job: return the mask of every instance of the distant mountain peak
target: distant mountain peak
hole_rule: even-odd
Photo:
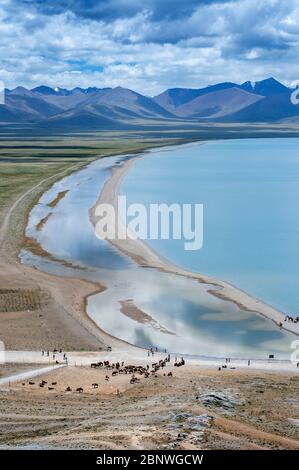
[[[36,87],[31,90],[32,92],[36,92],[41,94],[44,95],[56,95],[67,96],[71,94],[72,94],[72,90],[69,90],[64,88],[56,87],[52,88],[48,86],[44,85],[43,85]]]
[[[269,96],[274,95],[278,93],[282,93],[289,92],[288,88],[273,77],[270,77],[263,80],[254,82],[250,81],[244,82],[241,86],[241,88],[247,91],[251,92],[265,96]]]
[[[36,87],[30,90],[33,92],[35,92],[43,94],[55,94],[55,90],[48,86],[43,85]]]
[[[203,88],[171,88],[152,98],[122,86],[101,88],[93,87],[84,88],[80,87],[69,89],[53,86],[42,85],[29,90],[24,87],[20,86],[12,90],[5,90],[6,96],[5,104],[0,106],[0,123],[3,127],[9,123],[33,123],[38,126],[49,127],[80,128],[84,129],[125,128],[137,128],[141,126],[163,125],[176,122],[191,123],[212,121],[223,122],[272,122],[283,121],[287,119],[299,120],[299,106],[294,105],[289,98],[292,90],[272,77],[257,81],[247,81],[240,85],[232,82],[226,82],[211,84]]]

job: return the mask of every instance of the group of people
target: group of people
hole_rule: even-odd
[[[57,362],[55,363],[59,365],[58,354],[62,355],[63,354],[62,358],[65,363],[67,364],[68,361],[66,353],[65,352],[64,354],[62,349],[56,350],[58,349],[54,349],[51,353],[50,352],[49,350],[46,351],[42,350],[41,352],[43,357],[47,357],[50,358],[50,354],[52,355],[52,360]]]
[[[155,353],[159,352],[158,348],[156,347],[154,348],[152,347],[148,349],[148,357],[153,356],[154,356],[155,352],[157,352]],[[165,349],[164,351],[165,355],[167,353],[167,349]]]
[[[295,317],[295,318],[289,315],[286,315],[284,321],[290,323],[299,323],[299,316]]]

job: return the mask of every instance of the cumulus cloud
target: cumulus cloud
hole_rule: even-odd
[[[198,87],[224,80],[241,82],[245,80],[257,80],[272,75],[287,83],[299,78],[297,53],[299,38],[299,10],[297,0],[229,0],[225,1],[209,0],[106,0],[54,0],[47,2],[40,0],[2,0],[0,8],[0,56],[1,60],[0,77],[10,88],[20,84],[31,87],[41,84],[70,87],[79,86],[125,86],[150,95],[157,93],[166,88],[177,86]]]
[[[183,2],[180,0],[51,0],[51,2],[46,2],[43,0],[15,0],[15,4],[23,4],[29,7],[36,7],[40,12],[50,15],[62,13],[66,11],[71,11],[79,17],[82,17],[95,19],[109,21],[121,18],[128,18],[145,11],[149,12],[153,21],[159,21],[167,19],[184,18],[194,12],[200,5],[218,3],[223,0],[184,0]]]

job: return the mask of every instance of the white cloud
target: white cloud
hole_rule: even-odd
[[[0,78],[11,88],[20,84],[30,87],[42,84],[67,87],[82,86],[125,86],[150,95],[157,93],[166,88],[179,86],[198,87],[224,80],[238,81],[256,80],[272,75],[287,83],[299,77],[297,50],[299,39],[299,14],[296,0],[281,2],[277,0],[241,0],[234,2],[224,2],[201,5],[183,19],[176,15],[174,19],[153,19],[150,11],[141,11],[128,18],[124,17],[103,21],[79,17],[68,11],[53,15],[45,15],[33,9],[27,10],[23,7],[13,8],[12,0],[2,0],[0,11],[0,57],[1,63]]]

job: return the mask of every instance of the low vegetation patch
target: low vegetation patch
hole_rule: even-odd
[[[47,294],[41,290],[37,289],[36,290],[14,289],[0,289],[0,312],[13,312],[24,311],[29,310],[30,311],[39,309],[48,302],[49,298]]]

